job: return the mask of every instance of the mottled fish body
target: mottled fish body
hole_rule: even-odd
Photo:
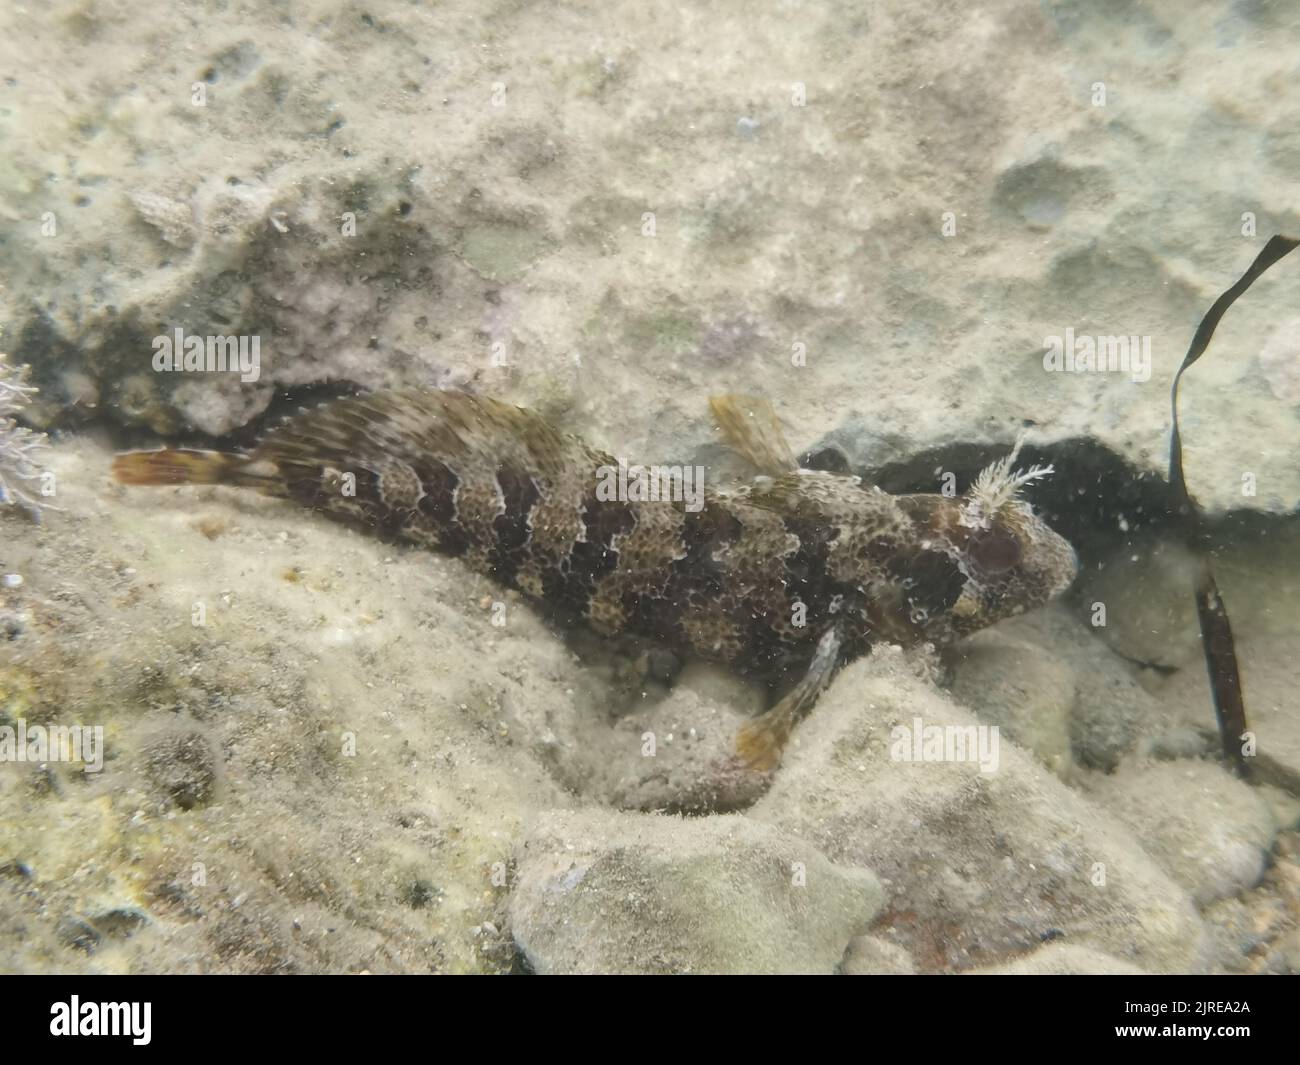
[[[118,455],[114,475],[126,484],[224,484],[256,488],[370,532],[463,559],[471,568],[539,602],[575,613],[599,633],[640,635],[773,682],[798,675],[794,688],[739,738],[743,758],[760,769],[775,766],[783,741],[838,666],[866,652],[873,641],[942,644],[1048,600],[1068,586],[1076,571],[1075,553],[1016,496],[1021,483],[1050,471],[1010,472],[1014,455],[986,471],[966,496],[890,495],[849,475],[798,468],[767,403],[730,397],[713,400],[713,410],[727,439],[759,472],[747,483],[705,486],[702,506],[679,499],[648,501],[616,497],[607,490],[617,459],[553,428],[536,413],[494,400],[453,391],[396,391],[334,401],[273,428],[249,454],[171,449]]]

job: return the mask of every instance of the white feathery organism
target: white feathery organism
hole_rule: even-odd
[[[1048,476],[1054,472],[1054,466],[1033,466],[1028,471],[1012,469],[1029,433],[1023,429],[1018,435],[1013,448],[1009,455],[991,464],[981,471],[968,494],[969,500],[964,509],[962,524],[974,528],[987,528],[1002,507],[1016,499],[1022,486],[1034,480]]]
[[[28,366],[14,368],[8,364],[6,355],[0,352],[0,505],[17,503],[26,509],[39,521],[42,507],[35,497],[24,489],[24,485],[38,478],[43,472],[36,458],[37,454],[48,446],[46,435],[18,425],[14,416],[39,389],[27,384]]]

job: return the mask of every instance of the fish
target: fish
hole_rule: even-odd
[[[228,485],[282,498],[380,537],[462,559],[471,569],[547,607],[561,609],[603,636],[638,636],[768,683],[776,702],[738,731],[734,756],[743,767],[764,773],[776,769],[792,733],[839,668],[868,652],[874,643],[941,646],[1061,595],[1079,572],[1075,550],[1020,498],[1023,487],[1054,472],[1051,466],[1013,469],[1023,441],[983,471],[964,494],[890,494],[845,470],[801,468],[769,400],[742,396],[712,396],[709,406],[724,442],[747,466],[743,474],[704,485],[699,499],[610,490],[610,471],[633,468],[525,408],[462,391],[405,389],[344,398],[310,409],[277,425],[246,453],[173,448],[119,453],[111,470],[126,485]]]

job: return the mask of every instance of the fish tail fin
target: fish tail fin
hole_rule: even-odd
[[[127,452],[115,456],[111,471],[119,483],[130,485],[206,485],[221,484],[266,488],[276,479],[254,469],[254,461],[244,454],[202,450],[166,448],[160,450]]]

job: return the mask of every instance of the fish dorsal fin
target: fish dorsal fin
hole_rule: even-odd
[[[788,443],[771,402],[766,399],[748,396],[729,394],[709,397],[710,408],[727,445],[754,466],[759,473],[776,476],[798,470],[798,464]]]

